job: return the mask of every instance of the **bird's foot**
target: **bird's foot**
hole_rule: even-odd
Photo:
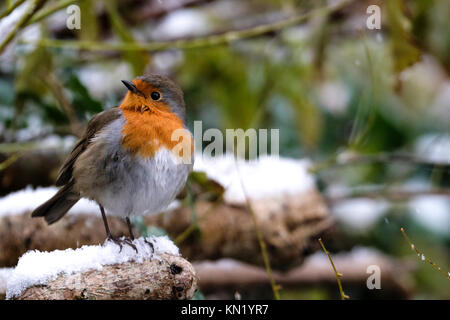
[[[120,238],[110,235],[107,237],[107,241],[111,241],[118,245],[120,247],[120,251],[118,252],[121,252],[124,244],[129,246],[132,248],[138,253],[137,247],[133,244],[132,240],[128,238]]]
[[[147,241],[145,237],[144,240],[144,242],[151,247],[152,251],[153,254],[155,250],[154,247],[153,243],[148,241],[148,239]]]

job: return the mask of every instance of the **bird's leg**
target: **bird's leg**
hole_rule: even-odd
[[[133,232],[131,223],[129,217],[126,217],[126,221],[128,226],[128,229],[130,237],[129,239],[125,238],[124,241],[124,242],[130,246],[135,249],[136,252],[138,252],[137,248],[136,247],[133,243],[132,241],[135,239]]]
[[[132,229],[132,227],[129,217],[126,217],[126,221],[127,223],[130,236],[130,239],[133,240],[135,239]]]
[[[126,221],[127,223],[130,236],[131,241],[133,241],[135,238],[133,232],[131,223],[129,217],[126,217]],[[144,238],[144,242],[149,245],[152,249],[153,253],[154,251],[154,247],[152,243],[148,241]],[[136,250],[137,252],[137,249]]]
[[[132,242],[128,240],[128,241],[115,237],[111,234],[108,224],[104,208],[102,207],[104,206],[99,205],[102,216],[103,221],[104,223],[106,234],[106,236],[107,240],[112,241],[118,245],[119,245],[120,249],[119,253],[120,252],[122,251],[123,243],[124,243],[132,247],[137,253],[137,249],[136,247]]]

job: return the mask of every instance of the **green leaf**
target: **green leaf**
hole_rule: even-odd
[[[90,114],[101,112],[103,109],[102,103],[94,99],[90,96],[89,92],[85,86],[81,82],[77,76],[71,71],[69,74],[65,76],[64,87],[70,91],[72,95],[72,105],[75,106],[79,117],[82,117],[86,112]]]

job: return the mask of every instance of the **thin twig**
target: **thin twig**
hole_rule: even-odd
[[[403,227],[400,229],[404,237],[409,244],[412,250],[414,250],[421,259],[421,260],[425,261],[429,264],[435,269],[445,276],[446,278],[450,280],[450,272],[447,272],[447,273],[444,271],[436,264],[428,258],[426,258],[424,254],[420,252],[412,242],[406,233]]]
[[[81,123],[78,120],[75,109],[69,99],[66,95],[64,88],[53,73],[48,73],[41,78],[47,86],[48,86],[56,100],[57,100],[62,110],[66,115],[69,121],[70,128],[72,133],[77,136],[80,136],[80,131],[82,127]]]
[[[13,11],[20,5],[24,2],[26,1],[24,0],[18,0],[14,2],[10,7],[5,9],[6,10],[1,13],[0,14],[0,19],[6,16],[7,16]]]
[[[344,274],[339,273],[336,268],[334,264],[330,254],[329,253],[326,249],[323,243],[321,238],[318,239],[318,240],[323,250],[328,257],[329,260],[335,273],[339,289],[341,297],[341,300],[349,299],[349,295],[348,297],[344,292],[342,287],[341,280],[340,280],[343,275]]]
[[[16,35],[26,24],[40,7],[40,6],[44,4],[46,0],[34,0],[28,7],[24,14],[22,16],[13,28],[7,35],[0,44],[0,54],[1,54],[9,43],[13,40]]]
[[[54,4],[42,9],[42,10],[36,13],[26,24],[27,25],[33,24],[40,21],[44,19],[50,15],[60,10],[65,8],[70,5],[77,2],[83,1],[85,0],[63,0]]]
[[[257,218],[250,200],[243,182],[242,177],[241,177],[237,160],[235,155],[235,163],[238,174],[245,199],[249,211],[250,211],[251,215],[255,228],[255,232],[258,240],[266,271],[269,278],[270,283],[274,296],[275,300],[280,300],[280,296],[279,292],[281,288],[280,286],[276,284],[275,280],[270,263],[265,242],[264,241],[261,231],[258,224]]]
[[[21,152],[17,152],[8,157],[7,159],[2,162],[0,162],[0,171],[4,170],[16,161],[22,154]]]
[[[219,196],[219,198],[199,217],[198,217],[196,222],[195,223],[191,223],[188,228],[187,228],[180,234],[176,237],[174,241],[176,245],[179,245],[189,237],[198,227],[199,222],[203,220],[206,216],[216,208],[221,201],[223,197],[223,194]]]
[[[68,48],[73,49],[93,51],[161,51],[169,49],[190,49],[230,43],[234,41],[262,35],[296,25],[314,16],[326,14],[327,15],[342,8],[353,0],[345,0],[338,4],[314,10],[308,13],[300,14],[284,20],[273,23],[266,24],[246,29],[230,31],[217,35],[212,35],[194,38],[164,41],[157,41],[146,43],[116,43],[89,41],[70,41],[64,40],[44,39],[37,44],[48,47]]]

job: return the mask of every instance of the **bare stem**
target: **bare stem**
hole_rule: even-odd
[[[414,250],[421,259],[431,265],[434,269],[438,271],[442,274],[448,279],[450,280],[450,272],[447,272],[447,273],[444,271],[436,264],[431,260],[428,258],[426,258],[424,254],[418,250],[414,244],[412,242],[406,233],[403,227],[400,229],[404,237],[409,244],[412,250]]]
[[[279,292],[281,287],[276,284],[275,280],[270,263],[265,242],[264,241],[261,231],[259,227],[256,215],[254,211],[250,200],[247,193],[241,176],[239,172],[239,168],[238,163],[235,156],[235,163],[240,181],[248,209],[250,211],[251,215],[255,228],[255,232],[258,240],[266,271],[269,278],[270,283],[274,296],[275,300],[280,300],[280,296]]]
[[[16,161],[22,154],[21,152],[17,152],[8,157],[7,159],[2,162],[0,162],[0,171],[4,170],[5,169]]]
[[[91,41],[72,41],[48,39],[43,39],[38,45],[49,47],[61,47],[81,50],[98,51],[161,51],[169,49],[190,49],[225,44],[238,40],[253,37],[280,30],[296,25],[314,16],[321,15],[327,15],[342,8],[353,0],[345,0],[336,5],[329,6],[311,11],[307,13],[296,15],[290,18],[278,22],[261,25],[246,29],[229,31],[218,35],[212,35],[194,38],[164,41],[158,41],[146,43],[128,43],[124,42],[118,43],[111,43]]]
[[[340,278],[344,275],[340,273],[339,273],[336,268],[334,264],[330,254],[329,253],[326,249],[323,243],[321,238],[318,239],[318,240],[323,250],[328,257],[329,260],[335,273],[339,289],[341,297],[341,300],[349,299],[349,296],[348,296],[344,293]]]
[[[24,2],[26,1],[24,0],[18,0],[14,2],[10,7],[5,9],[6,10],[1,13],[0,14],[0,19],[6,16],[7,16],[13,11],[20,5]]]
[[[54,4],[42,9],[42,10],[36,13],[25,25],[29,25],[40,21],[44,19],[50,15],[60,10],[65,8],[70,5],[77,2],[83,1],[85,0],[63,0]]]
[[[13,40],[16,35],[26,24],[32,17],[39,8],[44,4],[46,0],[34,0],[28,7],[26,11],[19,20],[13,28],[2,41],[0,44],[0,54],[1,54],[9,43]]]

